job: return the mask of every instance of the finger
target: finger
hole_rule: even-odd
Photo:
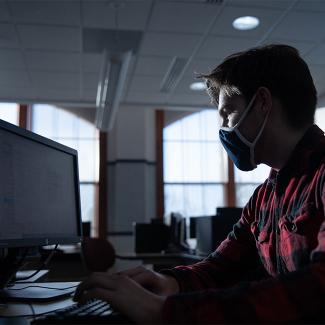
[[[78,301],[79,306],[80,305],[84,305],[85,304],[92,299],[98,299],[103,300],[109,302],[111,297],[110,292],[110,291],[105,289],[99,288],[94,288],[87,291],[84,291],[80,297]]]
[[[101,287],[105,289],[112,290],[116,289],[117,283],[117,278],[118,276],[103,274],[92,274],[90,277],[81,283],[80,283],[75,292],[74,298],[73,299],[77,301],[82,293],[83,292],[89,290],[92,288],[97,287]]]
[[[136,274],[132,277],[132,281],[133,280],[139,284],[143,286],[150,285],[154,285],[154,279],[155,279],[153,275],[149,273],[145,272],[144,273],[140,273]]]
[[[132,277],[140,273],[142,273],[148,271],[145,267],[141,266],[136,267],[131,269],[128,269],[124,271],[117,272],[116,274],[121,275],[125,275],[131,277]]]

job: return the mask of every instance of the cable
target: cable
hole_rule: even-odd
[[[53,256],[57,249],[58,245],[57,243],[54,248],[42,264],[35,272],[28,276],[23,278],[20,278],[19,281],[18,281],[14,283],[19,283],[20,281],[24,281],[29,279],[33,277],[37,274],[45,267],[46,267],[49,262]]]
[[[71,286],[63,288],[58,288],[45,286],[35,285],[30,285],[20,288],[8,288],[5,290],[9,290],[16,291],[23,290],[29,288],[40,288],[56,290],[66,290],[76,288],[78,285]]]
[[[33,305],[30,303],[27,304],[30,306],[32,312],[32,316],[34,320],[36,316],[37,316]]]

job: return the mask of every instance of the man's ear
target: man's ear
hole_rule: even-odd
[[[263,113],[266,113],[270,111],[272,107],[272,104],[273,102],[271,93],[268,88],[264,87],[260,87],[258,90],[258,97],[261,109]]]

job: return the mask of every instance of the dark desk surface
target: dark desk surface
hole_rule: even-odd
[[[205,257],[203,256],[194,255],[186,253],[134,253],[121,253],[116,255],[117,259],[128,260],[141,260],[143,264],[149,264],[153,265],[153,268],[156,272],[162,269],[171,268],[180,265],[188,265],[196,263],[202,260]]]
[[[146,260],[161,259],[159,260],[176,259],[181,259],[195,261],[193,262],[202,260],[205,256],[201,256],[192,254],[184,253],[135,253],[131,252],[129,253],[124,253],[116,254],[116,257],[121,259],[132,260],[140,260],[138,259]]]

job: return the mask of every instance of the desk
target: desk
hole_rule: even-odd
[[[89,273],[86,268],[84,264],[82,259],[81,248],[80,244],[75,245],[60,245],[59,247],[53,256],[49,264],[49,272],[45,279],[48,281],[81,281],[87,277]],[[46,257],[52,249],[43,249],[44,256]]]
[[[116,258],[127,260],[141,260],[145,264],[152,264],[154,269],[154,270],[158,271],[164,268],[169,268],[174,267],[180,265],[189,265],[200,261],[206,256],[202,256],[185,253],[122,253],[120,254],[116,254]]]
[[[21,303],[16,302],[0,303],[0,324],[29,324],[29,320],[33,319],[33,316],[42,314],[50,312],[59,309],[67,307],[74,304],[71,296],[67,297],[63,297],[49,302],[39,302]],[[80,282],[45,282],[36,284],[42,286],[46,286],[60,289],[75,286]],[[22,284],[22,286],[30,285],[34,285],[37,283],[30,283],[28,284]]]

